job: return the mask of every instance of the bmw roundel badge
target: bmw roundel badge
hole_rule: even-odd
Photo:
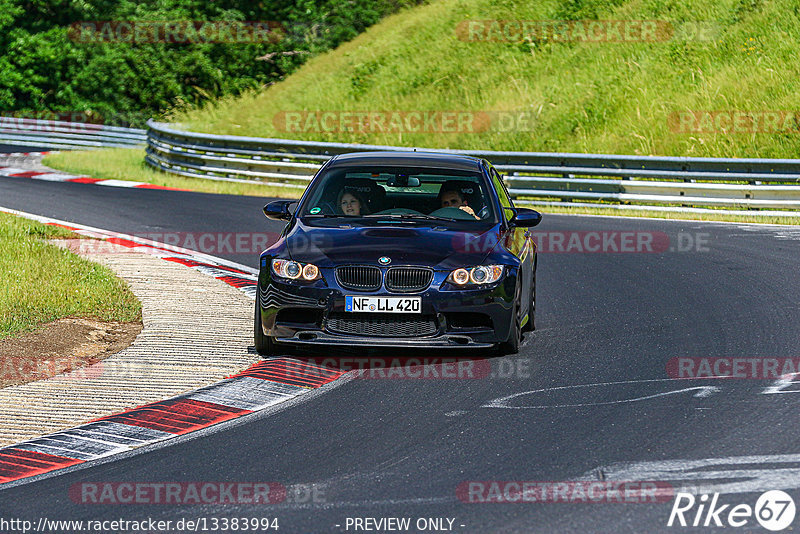
[[[379,258],[379,263],[383,265],[387,265],[391,263],[391,258],[384,256]]]

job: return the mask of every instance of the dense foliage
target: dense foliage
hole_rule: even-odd
[[[292,75],[262,91],[222,99],[201,109],[177,114],[175,120],[196,131],[264,137],[287,137],[311,140],[443,148],[725,157],[797,158],[800,153],[800,60],[800,3],[796,0],[489,0],[437,0],[386,18],[355,39],[308,61]],[[470,112],[475,127],[396,128],[384,113],[385,130],[377,119],[366,126],[353,127],[352,112]],[[335,112],[334,127],[315,125],[314,119],[329,111]],[[599,38],[586,39],[587,22],[601,21]],[[653,38],[634,30],[656,20]],[[634,32],[623,40],[619,32],[623,25]],[[524,37],[519,28],[520,21],[530,23]],[[551,29],[566,26],[564,36]]]
[[[93,122],[140,125],[149,117],[171,108],[198,104],[207,100],[270,84],[294,70],[309,57],[352,38],[385,15],[418,0],[224,0],[213,2],[202,0],[82,0],[0,0],[0,111],[1,115],[76,118],[84,117]],[[161,39],[167,42],[121,42],[124,30],[93,39],[76,30],[87,27],[121,29],[129,21],[151,24],[155,21],[167,22],[212,21],[272,21],[280,24],[264,42],[204,42],[200,39]]]

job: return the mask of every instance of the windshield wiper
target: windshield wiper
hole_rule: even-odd
[[[456,221],[459,219],[444,217],[440,217],[423,214],[373,214],[369,215],[366,215],[363,217],[378,218],[407,219],[441,220],[452,221]]]

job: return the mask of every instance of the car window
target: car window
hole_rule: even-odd
[[[504,208],[514,209],[514,207],[504,183],[501,177],[494,167],[490,167],[490,172],[494,186],[499,198],[501,206],[503,207],[504,214],[503,215],[507,222],[513,215],[513,213]]]
[[[330,169],[315,180],[305,201],[298,211],[299,216],[351,217],[356,218],[379,216],[400,216],[447,220],[496,222],[498,215],[492,205],[489,185],[482,174],[476,171],[463,171],[450,169],[391,167],[380,166],[372,167],[359,166],[350,168],[344,167]]]

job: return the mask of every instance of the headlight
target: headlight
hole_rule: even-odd
[[[481,285],[494,283],[502,277],[504,270],[503,265],[488,265],[486,266],[479,266],[468,268],[461,268],[454,270],[448,277],[446,281],[458,286],[463,286],[468,284]]]
[[[315,265],[311,264],[306,264],[303,268],[302,275],[305,280],[314,280],[318,278],[319,274],[319,269]]]
[[[461,268],[456,270],[450,275],[451,281],[458,285],[462,285],[466,284],[469,280],[469,272],[465,269]]]
[[[272,270],[273,274],[279,277],[292,279],[294,280],[301,279],[305,281],[312,281],[320,278],[320,272],[317,266],[310,264],[302,264],[291,260],[277,259],[273,259],[272,264]]]

